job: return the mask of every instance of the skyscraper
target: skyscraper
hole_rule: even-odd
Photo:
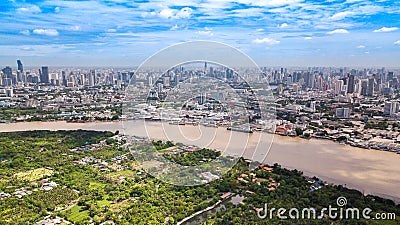
[[[6,87],[11,86],[12,86],[12,68],[7,66],[8,67],[3,68],[2,71],[3,75],[2,76],[2,86]]]
[[[375,81],[374,77],[370,77],[368,80],[368,85],[367,94],[368,96],[372,96],[374,95],[375,85]]]
[[[66,75],[66,72],[64,71],[62,71],[62,84],[65,88],[67,86],[68,82]]]
[[[40,82],[44,84],[48,84],[49,82],[49,78],[48,67],[43,66],[41,70],[39,70],[40,74]]]
[[[348,80],[347,93],[354,93],[354,92],[355,82],[354,84],[355,76],[352,74],[350,74],[348,78]]]
[[[361,83],[361,95],[366,96],[367,96],[368,90],[368,80],[362,80]]]
[[[23,65],[21,61],[22,60],[17,60],[17,67],[18,71],[23,72],[24,68],[23,70]]]
[[[92,87],[96,85],[96,71],[94,70],[90,70],[89,77],[89,86]]]

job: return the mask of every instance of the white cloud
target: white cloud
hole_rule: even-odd
[[[213,36],[213,33],[210,31],[199,31],[197,32],[199,35],[208,36]]]
[[[355,14],[354,12],[350,11],[343,11],[345,12],[341,12],[337,13],[330,17],[331,20],[341,20],[347,17]]]
[[[376,33],[383,32],[390,32],[398,30],[398,28],[396,27],[382,27],[382,28],[372,31]]]
[[[186,7],[182,8],[177,14],[176,12],[176,17],[179,18],[190,18],[191,15],[193,11],[194,10],[188,7]]]
[[[204,30],[197,31],[197,34],[205,36],[213,36],[212,30],[211,28],[205,27]]]
[[[280,41],[270,38],[266,37],[262,39],[255,39],[253,42],[253,43],[258,44],[264,44],[273,45],[280,44]]]
[[[400,40],[397,41],[393,43],[396,45],[400,45]]]
[[[74,25],[76,26],[72,26],[68,28],[68,30],[75,31],[80,31],[81,29],[82,28],[78,25]]]
[[[118,31],[115,29],[107,29],[108,34],[109,33],[114,33]]]
[[[57,30],[53,29],[36,29],[32,31],[34,32],[32,33],[40,35],[53,36],[58,36],[59,34]]]
[[[54,12],[59,13],[60,11],[60,7],[55,7]]]
[[[29,5],[31,6],[25,7],[17,8],[17,11],[21,13],[40,13],[41,11],[41,10],[38,6],[34,5]]]
[[[162,18],[168,19],[172,18],[173,19],[190,18],[193,11],[194,10],[188,7],[185,7],[180,10],[170,9],[172,8],[166,8],[162,10],[159,12],[159,16]]]
[[[29,30],[26,30],[19,32],[24,35],[30,35],[30,31]]]
[[[306,37],[303,39],[308,40],[312,40],[314,38],[310,37]]]
[[[164,9],[160,11],[159,15],[160,17],[168,19],[173,17],[174,15],[174,10],[169,8],[165,9]]]
[[[326,34],[347,34],[350,32],[348,30],[344,29],[338,29],[331,31]]]
[[[291,5],[293,6],[303,1],[304,0],[237,0],[236,2],[249,5],[263,7],[276,7],[280,6]]]
[[[351,10],[341,11],[343,12],[338,12],[329,17],[330,20],[339,21],[337,20],[342,20],[348,17],[364,16],[369,15],[373,15],[379,12],[383,12],[385,9],[384,7],[375,5],[364,5],[360,6],[356,5],[355,7],[349,7],[345,9],[351,8],[349,9]]]
[[[363,45],[362,45],[357,46],[358,49],[363,49],[367,47]]]
[[[279,25],[279,26],[277,27],[282,29],[288,27],[288,24],[287,23],[283,23]]]
[[[265,30],[262,28],[256,29],[257,32],[261,32]]]

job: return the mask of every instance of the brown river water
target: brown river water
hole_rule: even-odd
[[[338,184],[357,189],[366,194],[374,194],[400,202],[400,155],[395,153],[357,148],[340,144],[327,140],[311,139],[311,140],[260,133],[249,134],[240,132],[232,132],[223,127],[218,128],[188,125],[182,126],[156,122],[147,122],[145,127],[143,121],[126,121],[124,122],[68,123],[64,122],[31,122],[0,124],[0,132],[39,130],[73,130],[82,129],[86,130],[109,131],[114,132],[118,130],[122,133],[141,136],[147,136],[151,138],[169,140],[176,142],[219,150],[231,155],[237,155],[269,164],[278,163],[287,168],[303,171],[305,175],[316,176],[330,183]]]

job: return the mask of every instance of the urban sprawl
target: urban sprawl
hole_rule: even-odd
[[[399,90],[399,70],[380,68],[330,68],[326,67],[292,68],[269,68],[265,67],[255,70],[240,68],[231,69],[218,65],[203,63],[194,66],[182,65],[164,71],[155,69],[142,70],[130,69],[93,68],[89,69],[40,67],[25,69],[20,59],[15,68],[7,66],[1,70],[0,107],[1,113],[0,122],[7,123],[30,121],[53,121],[62,120],[70,122],[112,121],[119,120],[142,119],[167,122],[171,124],[182,125],[225,127],[229,130],[250,133],[254,132],[271,131],[268,125],[272,114],[276,117],[272,131],[280,135],[297,136],[304,138],[323,138],[358,147],[396,152],[400,154],[400,125],[397,121],[400,115]],[[205,83],[204,78],[213,78]]]

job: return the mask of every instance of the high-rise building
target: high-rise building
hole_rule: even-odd
[[[89,77],[89,86],[92,87],[96,85],[96,71],[94,70],[90,70]]]
[[[312,112],[316,112],[316,101],[311,101],[310,104],[310,111]]]
[[[68,84],[68,81],[66,76],[66,72],[64,71],[62,71],[62,84],[65,88]]]
[[[7,87],[12,86],[13,83],[12,82],[13,78],[12,80],[12,68],[7,66],[8,67],[3,68],[2,71],[3,75],[2,76],[2,86]]]
[[[375,81],[374,77],[370,77],[368,80],[367,96],[372,96],[374,95],[375,85]]]
[[[348,78],[347,89],[347,93],[354,93],[355,81],[355,76],[352,74],[350,74]]]
[[[361,83],[361,95],[366,96],[367,96],[368,86],[368,80],[362,80]]]
[[[44,84],[48,84],[49,82],[49,75],[48,68],[49,67],[43,66],[41,70],[39,70],[40,78],[40,83]]]
[[[344,85],[344,81],[342,80],[337,80],[335,83],[335,85],[334,90],[336,95],[342,94],[341,93]]]
[[[18,71],[23,72],[24,68],[23,70],[23,65],[21,61],[22,60],[17,60],[17,67]]]

